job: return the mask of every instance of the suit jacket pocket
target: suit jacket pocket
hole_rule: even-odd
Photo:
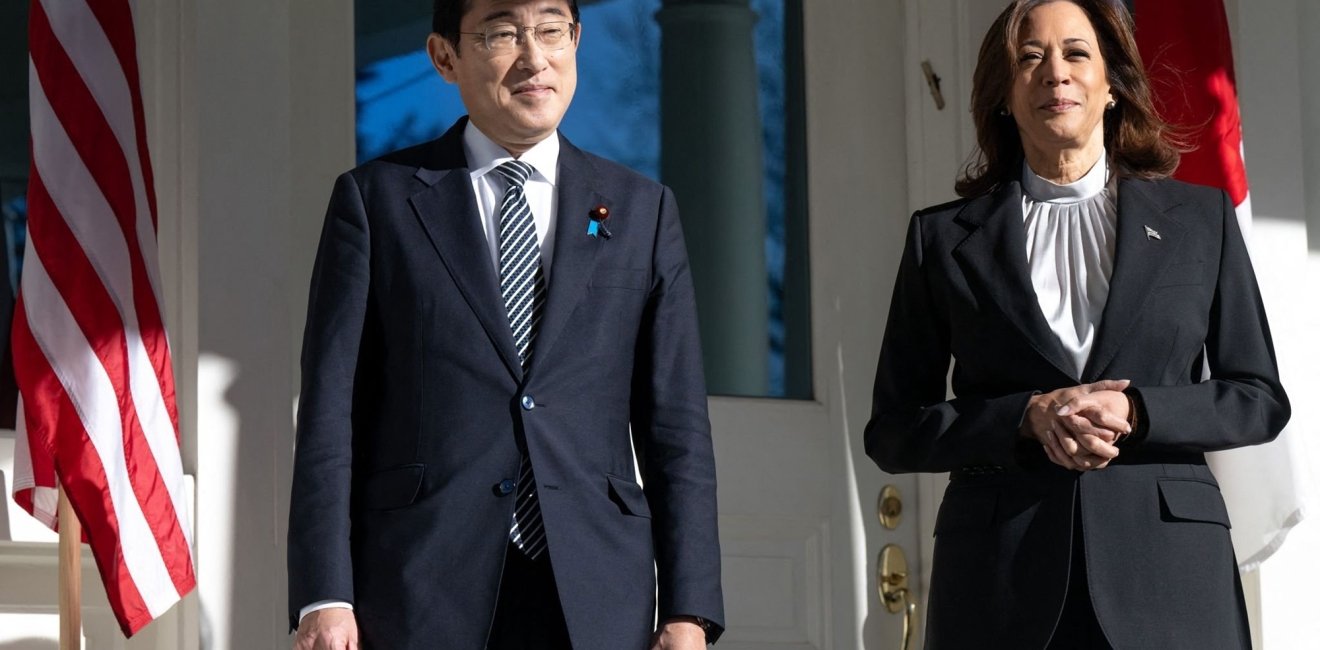
[[[1196,480],[1174,479],[1159,479],[1158,484],[1161,501],[1161,519],[1165,521],[1186,521],[1215,523],[1231,528],[1226,507],[1219,489],[1210,483]]]
[[[988,528],[995,520],[999,497],[999,489],[995,487],[964,487],[947,490],[938,511],[934,532],[936,536],[955,532]]]
[[[642,487],[630,479],[620,477],[610,474],[605,474],[609,484],[609,497],[620,509],[625,514],[647,518],[651,518],[651,512]]]
[[[628,289],[642,291],[648,289],[648,271],[644,269],[610,268],[601,267],[592,274],[591,287],[604,288],[608,287]]]
[[[1199,285],[1205,282],[1204,271],[1205,263],[1198,261],[1186,263],[1176,263],[1169,266],[1158,278],[1156,288],[1169,287]]]
[[[425,468],[425,464],[410,464],[387,469],[376,472],[366,480],[363,498],[365,507],[372,510],[388,510],[400,508],[410,505],[414,502],[421,488]]]

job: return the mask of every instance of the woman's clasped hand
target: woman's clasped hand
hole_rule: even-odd
[[[1120,454],[1119,443],[1132,432],[1131,419],[1131,402],[1123,392],[1129,385],[1129,380],[1104,380],[1037,394],[1031,397],[1020,428],[1021,435],[1040,442],[1051,462],[1067,469],[1081,471],[1103,469]]]

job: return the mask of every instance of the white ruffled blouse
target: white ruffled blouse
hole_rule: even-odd
[[[1108,297],[1115,253],[1117,214],[1117,180],[1110,177],[1106,158],[1103,152],[1100,159],[1086,175],[1071,184],[1059,185],[1038,176],[1023,162],[1023,215],[1031,280],[1044,317],[1075,365],[1074,374],[1080,378],[1089,356]]]

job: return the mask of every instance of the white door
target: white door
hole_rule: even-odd
[[[976,148],[975,131],[970,112],[972,77],[983,38],[996,17],[1008,4],[1007,0],[988,2],[984,0],[904,0],[906,40],[904,52],[907,108],[910,209],[915,210],[958,198],[952,187]],[[934,521],[947,481],[947,474],[918,476],[918,497],[921,501],[919,533],[920,581],[923,599],[929,582],[934,539]]]
[[[911,647],[919,647],[924,596],[923,563],[942,486],[940,477],[886,476],[864,455],[863,432],[869,416],[875,365],[908,218],[913,208],[952,199],[953,174],[961,160],[957,112],[968,104],[957,90],[946,89],[946,108],[935,110],[921,72],[922,43],[935,40],[938,30],[948,31],[954,4],[945,0],[945,17],[924,15],[939,8],[935,2],[853,2],[831,0],[804,4],[814,401],[711,398],[720,488],[721,527],[728,629],[720,647],[738,650],[793,648],[896,650],[902,648],[903,614],[889,614],[877,593],[878,557],[883,546],[898,545],[908,558],[912,598],[918,603]],[[900,491],[904,510],[896,529],[882,528],[876,515],[879,492],[887,484]],[[937,66],[952,77],[953,35],[943,37]]]

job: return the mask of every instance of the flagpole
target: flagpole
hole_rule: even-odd
[[[62,486],[58,490],[59,562],[58,576],[59,586],[60,650],[81,650],[81,524],[73,510]]]

